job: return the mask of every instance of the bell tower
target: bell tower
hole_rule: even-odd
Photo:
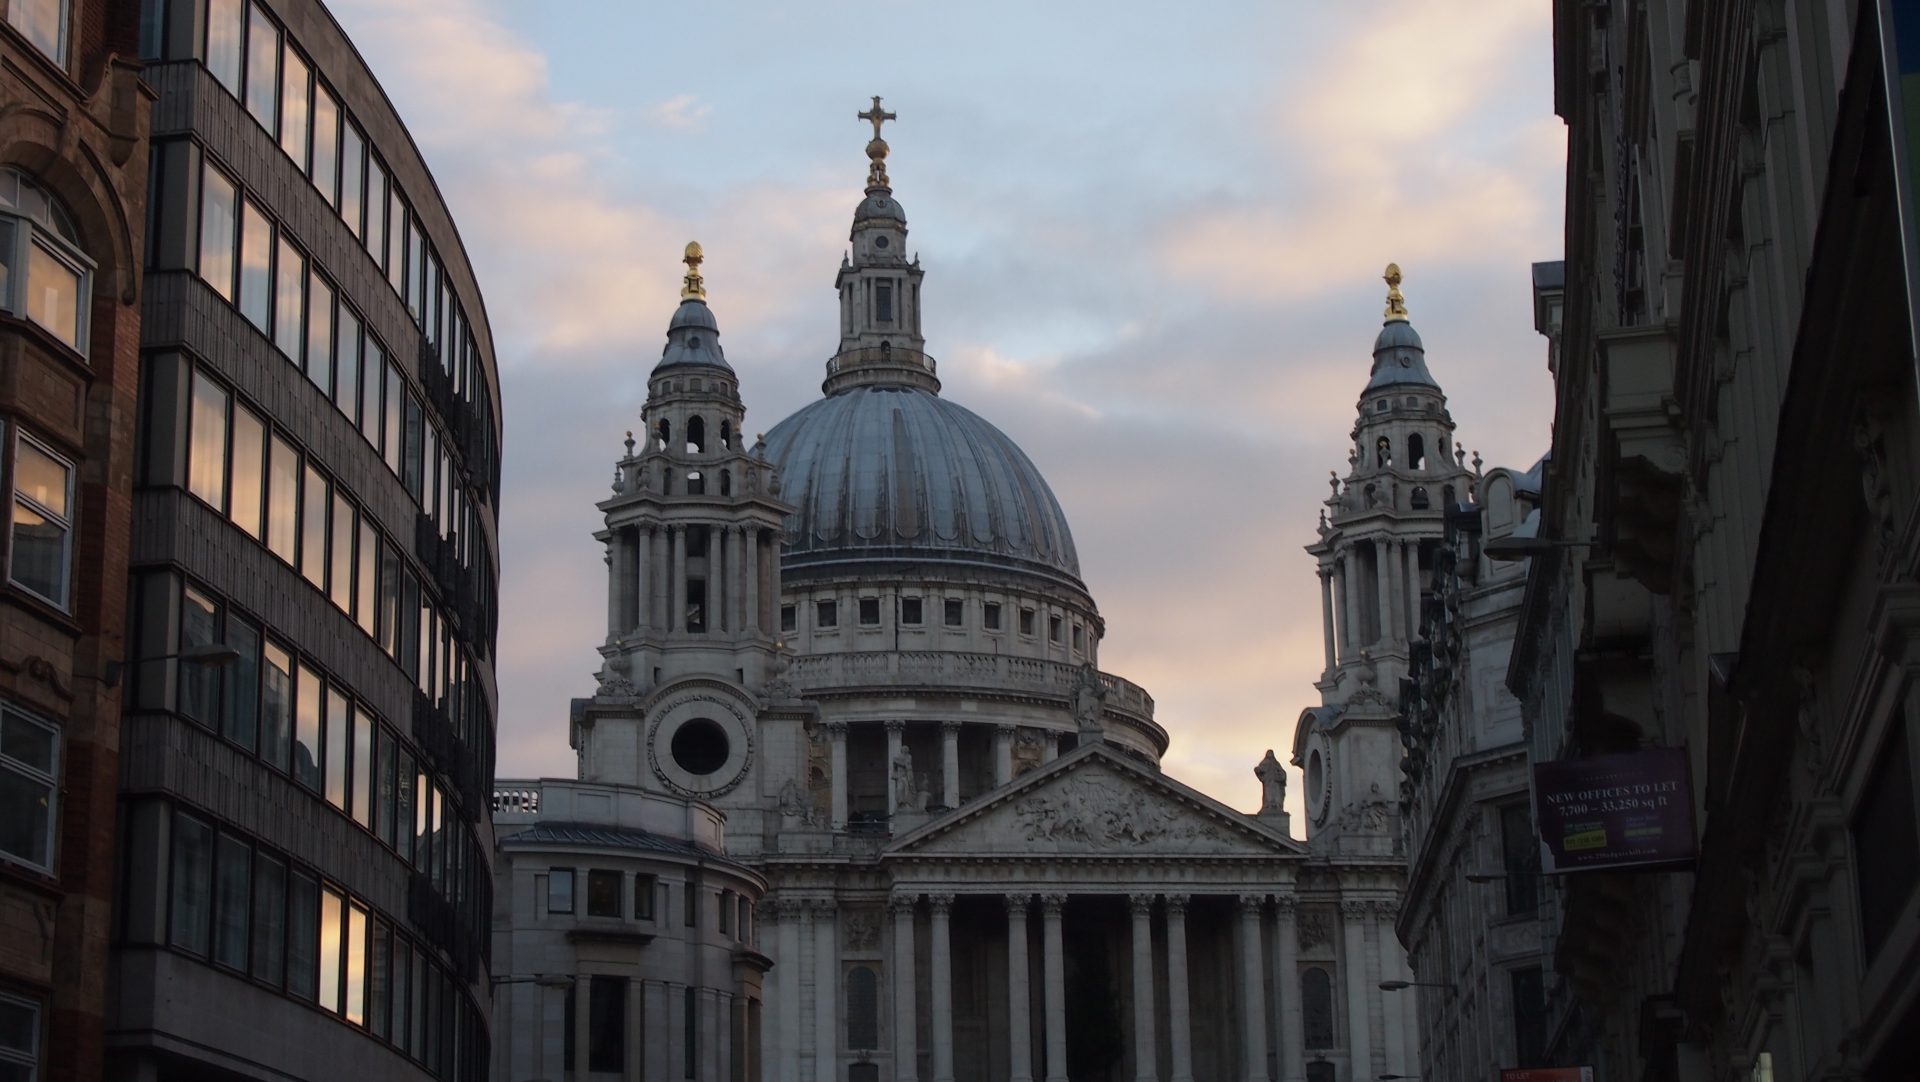
[[[708,757],[751,746],[753,713],[778,648],[779,552],[787,505],[778,498],[778,479],[758,442],[749,449],[743,438],[744,410],[735,373],[726,360],[700,271],[704,256],[699,244],[685,246],[686,275],[661,358],[651,372],[639,439],[630,431],[615,470],[612,495],[598,504],[606,526],[595,535],[607,547],[608,624],[597,695],[575,709],[574,742],[581,754],[581,778],[636,784],[658,783],[703,797],[716,791],[701,779],[721,770],[672,769],[674,754],[653,746],[659,726],[614,704],[645,705],[680,683],[710,684],[731,710],[708,709],[705,714],[730,714],[732,724],[699,718],[728,731],[706,742]],[[703,764],[697,749],[688,755],[695,767]]]
[[[1387,823],[1397,815],[1400,744],[1395,726],[1400,681],[1407,673],[1411,642],[1418,630],[1423,593],[1429,588],[1433,553],[1443,534],[1446,508],[1473,500],[1476,477],[1466,469],[1443,392],[1428,370],[1422,340],[1409,321],[1398,264],[1389,264],[1383,277],[1388,287],[1382,327],[1374,343],[1369,380],[1360,394],[1345,478],[1333,470],[1316,541],[1306,549],[1316,558],[1323,606],[1324,669],[1317,683],[1324,704],[1303,714],[1295,739],[1295,764],[1304,769],[1310,841],[1354,852],[1388,852],[1398,830]]]
[[[874,136],[865,149],[870,163],[864,198],[856,210],[850,234],[850,245],[836,276],[841,312],[839,349],[829,363],[823,393],[832,394],[849,387],[878,384],[907,385],[934,392],[940,390],[933,359],[926,355],[920,315],[922,270],[916,255],[909,263],[906,253],[907,225],[903,207],[894,199],[886,166],[890,147],[881,136],[882,125],[897,114],[882,109],[880,97],[874,96],[872,108],[856,116],[873,124]]]

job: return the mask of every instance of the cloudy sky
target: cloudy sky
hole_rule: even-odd
[[[1529,262],[1559,257],[1564,134],[1551,106],[1549,6],[1532,0],[1214,2],[1197,8],[1146,2],[635,3],[630,0],[329,0],[417,138],[454,213],[485,294],[502,371],[506,417],[499,767],[503,775],[571,775],[566,700],[590,692],[605,626],[605,583],[595,515],[677,298],[682,245],[701,240],[710,295],[757,432],[813,399],[837,336],[834,276],[864,179],[867,126],[853,117],[878,92],[892,110],[890,171],[926,272],[924,329],[949,396],[1000,425],[1041,467],[1072,522],[1086,580],[1108,622],[1101,666],[1147,687],[1173,740],[1168,771],[1239,808],[1259,804],[1251,769],[1269,746],[1284,752],[1321,664],[1318,583],[1307,555],[1329,469],[1340,468],[1382,306],[1381,268],[1398,260],[1410,309],[1465,443],[1493,464],[1531,464],[1548,442],[1552,390],[1530,315]]]

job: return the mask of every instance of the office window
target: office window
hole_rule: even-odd
[[[80,353],[86,353],[92,263],[78,246],[78,232],[67,210],[30,175],[18,169],[0,166],[0,306],[37,324]]]
[[[207,0],[205,62],[211,74],[237,98],[241,97],[245,9],[241,0]]]
[[[338,1013],[341,1007],[342,975],[342,941],[345,903],[342,895],[332,889],[321,888],[319,914],[318,985],[317,1002],[325,1009]]]
[[[587,879],[587,914],[593,916],[622,917],[621,896],[621,872],[612,870],[590,870]]]
[[[262,517],[264,498],[264,466],[266,429],[264,421],[245,406],[235,403],[232,408],[230,471],[227,488],[229,499],[228,513],[231,520],[256,540],[262,536]]]
[[[310,876],[295,871],[290,877],[287,948],[287,990],[302,999],[314,999],[318,959],[318,883]]]
[[[40,1007],[39,1002],[0,992],[0,1078],[22,1082],[36,1082],[39,1059],[39,1042],[41,1027]]]
[[[69,601],[73,524],[73,466],[31,438],[20,434],[15,441],[9,579],[15,584],[64,609]]]
[[[353,601],[354,546],[356,531],[354,506],[340,490],[334,491],[332,508],[329,597],[342,612],[351,613]]]
[[[551,913],[572,913],[574,909],[573,895],[574,881],[574,870],[570,868],[551,868],[548,875],[547,910]]]
[[[398,295],[404,291],[408,229],[407,210],[401,195],[399,186],[396,182],[389,188],[388,246],[384,265],[387,270],[389,282]]]
[[[213,830],[206,822],[177,811],[173,819],[173,829],[170,883],[170,941],[176,946],[201,955],[208,953],[211,913],[211,882],[213,858]]]
[[[347,811],[347,767],[350,736],[349,721],[350,704],[348,699],[337,687],[327,686],[325,698],[324,729],[322,740],[325,758],[324,789],[326,800],[341,811]]]
[[[310,105],[311,83],[309,66],[295,50],[289,48],[284,51],[282,75],[280,146],[304,174],[308,166],[308,138],[310,127]]]
[[[274,270],[274,297],[273,334],[276,347],[297,366],[301,361],[300,347],[305,331],[302,317],[307,278],[306,261],[301,252],[282,235],[277,242],[277,255]]]
[[[285,649],[270,641],[263,646],[259,755],[276,769],[287,770],[293,727],[293,673],[291,657]]]
[[[228,391],[196,368],[192,377],[189,424],[188,487],[191,492],[217,510],[225,511]]]
[[[223,679],[221,726],[223,736],[250,751],[255,749],[259,718],[262,646],[259,627],[229,612],[225,614],[223,642],[238,654],[233,661],[218,667]]]
[[[263,853],[258,853],[254,865],[251,970],[254,977],[277,987],[285,980],[286,961],[285,944],[287,924],[287,870],[283,861]]]
[[[880,622],[880,613],[879,602],[877,598],[861,598],[858,602],[858,615],[860,625],[864,627],[878,626]]]
[[[341,115],[338,103],[327,89],[316,80],[313,88],[311,180],[329,205],[339,206],[339,149]]]
[[[221,831],[217,836],[214,884],[214,916],[213,957],[216,962],[244,971],[247,967],[252,854],[250,846],[239,838]]]
[[[627,981],[625,977],[596,975],[589,978],[588,1017],[588,1070],[595,1072],[620,1072],[624,1070]]]
[[[71,15],[68,0],[9,0],[8,22],[58,65],[64,68],[67,62],[68,27]]]
[[[395,828],[397,849],[403,860],[411,863],[414,859],[414,845],[417,815],[415,796],[416,763],[411,754],[401,751],[398,755],[396,770]]]
[[[959,598],[945,598],[944,603],[944,624],[948,627],[961,627],[964,622],[964,600]]]
[[[901,598],[901,622],[906,625],[913,626],[920,626],[923,622],[923,602],[921,598],[915,597]]]
[[[401,476],[403,447],[402,432],[403,407],[405,403],[404,383],[398,367],[389,360],[385,368],[385,399],[383,407],[384,434],[381,444],[387,465],[396,477]]]
[[[296,449],[274,432],[269,439],[267,470],[267,500],[265,530],[268,549],[291,566],[297,563],[298,548],[300,461]]]
[[[345,120],[342,124],[341,180],[340,215],[351,233],[358,239],[364,235],[366,151],[364,139],[356,125],[350,120]]]
[[[252,200],[248,199],[241,203],[239,282],[238,304],[242,315],[263,333],[268,333],[274,300],[272,285],[272,256],[274,248],[274,230],[266,216]]]
[[[302,663],[298,668],[298,678],[295,687],[296,718],[292,773],[296,780],[317,792],[322,787],[321,754],[324,687],[318,673]]]
[[[378,531],[364,515],[359,522],[359,544],[357,557],[355,617],[362,629],[370,636],[375,634],[378,611],[376,600],[380,546]]]
[[[375,791],[374,813],[376,820],[376,834],[389,846],[396,846],[397,800],[396,767],[396,741],[388,731],[376,726]]]
[[[1535,912],[1538,902],[1539,849],[1535,839],[1529,807],[1523,801],[1502,806],[1499,810],[1505,879],[1506,911],[1508,915],[1529,914]]]
[[[657,880],[653,875],[636,874],[633,883],[633,915],[635,919],[652,921],[655,917],[655,899],[657,888]]]
[[[368,911],[358,904],[348,906],[345,944],[344,973],[345,983],[344,1012],[349,1022],[363,1025],[365,1021],[366,963]]]
[[[221,674],[217,666],[180,660],[176,664],[180,713],[212,729],[219,724]],[[212,597],[190,586],[182,588],[178,653],[185,655],[214,646],[219,642],[219,608]]]
[[[8,704],[0,703],[0,854],[45,871],[53,871],[60,742],[60,729]]]
[[[366,1014],[369,1026],[376,1036],[385,1037],[389,1033],[390,1009],[389,1003],[391,987],[389,973],[392,943],[391,927],[385,922],[377,919],[372,922],[368,966]]]
[[[310,464],[305,467],[302,489],[300,568],[305,578],[323,592],[326,588],[328,517],[331,500],[328,481]]]
[[[229,301],[233,300],[237,234],[236,227],[239,198],[235,183],[210,165],[203,169],[198,264],[198,274],[215,292]]]
[[[351,712],[352,721],[353,745],[351,750],[352,774],[351,800],[352,816],[363,827],[372,828],[373,769],[372,716],[355,706]]]
[[[381,394],[385,364],[383,352],[370,331],[364,339],[364,357],[361,369],[361,383],[358,413],[360,431],[374,449],[380,450],[383,432],[383,421],[381,407]]]
[[[336,406],[347,418],[349,422],[357,425],[359,416],[358,406],[360,389],[360,322],[344,301],[337,305],[335,379],[333,395]]]
[[[247,31],[246,88],[245,99],[248,110],[272,135],[275,131],[279,82],[278,62],[281,50],[278,29],[260,4],[254,3],[249,8]]]
[[[308,278],[306,369],[308,377],[321,391],[323,395],[331,396],[332,384],[334,305],[334,289],[317,273],[311,273]]]
[[[832,600],[822,600],[816,602],[816,628],[832,628],[837,627],[837,603]]]
[[[377,265],[383,264],[386,242],[386,216],[389,204],[386,173],[378,158],[369,152],[367,161],[366,202],[366,226],[363,240],[366,249]]]

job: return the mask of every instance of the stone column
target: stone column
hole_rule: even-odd
[[[1325,664],[1325,672],[1331,674],[1337,667],[1335,640],[1335,626],[1333,605],[1332,572],[1330,566],[1322,566],[1319,570],[1323,609],[1323,637]]]
[[[894,1012],[893,1038],[895,1082],[918,1082],[915,984],[914,967],[915,933],[914,924],[916,895],[896,894],[889,901],[894,920],[893,968]]]
[[[929,898],[931,917],[931,936],[930,1011],[932,1030],[934,1082],[954,1082],[950,911],[954,898],[953,894],[931,894]]]
[[[995,780],[996,786],[1007,784],[1013,778],[1012,747],[1015,735],[1015,726],[1003,724],[995,727],[994,742]]]
[[[1155,897],[1150,894],[1135,894],[1130,897],[1132,953],[1132,980],[1134,1004],[1134,1049],[1136,1082],[1157,1082],[1157,1056],[1154,1029],[1154,978],[1151,922]]]
[[[623,554],[616,531],[604,541],[604,561],[608,569],[607,638],[610,643],[618,640],[622,633],[622,618],[624,577],[622,560]]]
[[[625,1017],[623,1021],[626,1031],[626,1037],[623,1062],[622,1082],[643,1082],[645,1075],[644,1053],[645,1013],[645,982],[635,975],[627,979],[626,986]]]
[[[1269,1082],[1266,1066],[1266,1015],[1261,954],[1261,910],[1264,896],[1248,894],[1239,897],[1239,909],[1241,929],[1241,995],[1244,1043],[1245,1079],[1249,1082]]]
[[[1402,542],[1403,580],[1407,626],[1411,629],[1408,638],[1416,637],[1411,633],[1418,630],[1421,618],[1420,598],[1423,584],[1419,572],[1419,544],[1417,540]]]
[[[744,534],[745,567],[743,577],[745,617],[743,627],[748,633],[756,633],[761,629],[760,610],[761,580],[760,527],[748,526]]]
[[[1386,1073],[1405,1075],[1415,1066],[1408,1059],[1404,1009],[1421,992],[1418,988],[1411,988],[1386,999],[1382,1013]],[[1397,906],[1388,899],[1374,902],[1374,924],[1380,961],[1379,970],[1382,979],[1412,979],[1402,971],[1402,954],[1393,927]]]
[[[725,527],[716,525],[708,528],[706,560],[707,574],[705,615],[705,626],[708,633],[717,632],[724,629],[725,563],[724,549]]]
[[[636,579],[634,594],[636,602],[636,616],[635,629],[643,633],[652,629],[652,597],[657,588],[654,579],[653,528],[642,526],[637,530]]]
[[[837,907],[830,898],[814,902],[813,943],[814,984],[810,998],[815,1012],[815,1028],[813,1038],[815,1082],[833,1082],[839,1078],[838,1033],[836,1010],[839,1000],[839,964],[837,954]]]
[[[1276,935],[1274,984],[1281,1022],[1279,1057],[1279,1076],[1282,1082],[1304,1082],[1305,1067],[1303,1022],[1298,999],[1298,934],[1295,920],[1296,902],[1292,896],[1281,896],[1276,901]]]
[[[675,632],[686,631],[687,589],[687,546],[686,529],[682,524],[670,527],[672,542],[671,569],[672,583],[668,628]]]
[[[1358,560],[1354,548],[1350,544],[1341,554],[1341,573],[1340,578],[1344,593],[1343,624],[1345,631],[1344,638],[1347,658],[1351,660],[1367,645],[1363,640],[1364,621],[1360,617],[1362,610],[1363,583],[1358,572]]]
[[[1008,994],[1010,1061],[1010,1082],[1033,1082],[1032,1068],[1031,1011],[1029,999],[1028,908],[1032,897],[1027,894],[1010,894],[1005,899],[1008,915]]]
[[[1399,640],[1412,638],[1407,632],[1405,597],[1406,574],[1404,564],[1404,545],[1399,539],[1388,539],[1382,543],[1386,557],[1383,568],[1387,576],[1388,586],[1387,599],[1390,606],[1391,626],[1390,638]]]
[[[834,830],[845,830],[848,824],[847,747],[848,722],[828,722],[827,727],[831,744],[831,825]]]
[[[1042,895],[1043,917],[1043,955],[1046,1067],[1045,1082],[1068,1082],[1066,1067],[1066,1019],[1062,924],[1062,913],[1067,895],[1055,893]]]
[[[902,744],[904,728],[904,722],[900,720],[889,720],[884,723],[887,739],[887,757],[884,765],[887,779],[887,809],[890,817],[897,814],[901,809],[902,798],[906,795],[897,790],[893,766],[898,759]]]
[[[714,606],[716,617],[712,623],[714,630],[737,631],[739,624],[737,610],[738,580],[740,571],[739,552],[739,526],[727,525],[719,528],[721,574],[717,575],[720,587],[716,594]]]
[[[1188,900],[1186,895],[1168,895],[1166,901],[1169,1005],[1168,1009],[1171,1062],[1171,1082],[1193,1082],[1191,1055],[1191,1017],[1187,960],[1187,943],[1185,917]]]
[[[780,1082],[798,1082],[802,1040],[801,1025],[801,943],[810,917],[808,904],[795,900],[786,900],[779,905],[780,919],[779,952],[774,972],[780,978],[779,1059],[776,1068]]]
[[[576,972],[574,976],[573,994],[575,998],[573,1025],[576,1074],[581,1077],[586,1075],[585,1067],[590,1047],[590,991],[592,975]],[[432,1028],[429,1024],[429,1040],[433,1039]]]
[[[1374,1074],[1370,1060],[1372,1044],[1368,1015],[1369,988],[1366,977],[1365,923],[1369,918],[1370,903],[1362,900],[1345,900],[1341,903],[1344,951],[1341,963],[1346,975],[1350,1069],[1355,1078],[1371,1078]]]
[[[940,725],[942,740],[942,783],[943,803],[948,808],[957,808],[960,802],[959,721],[942,721]]]
[[[1392,641],[1395,636],[1392,614],[1392,597],[1390,563],[1387,541],[1383,537],[1374,543],[1377,610],[1379,633],[1375,640],[1382,644]]]

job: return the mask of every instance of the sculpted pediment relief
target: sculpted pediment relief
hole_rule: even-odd
[[[1269,856],[1298,850],[1263,830],[1248,817],[1220,806],[1194,792],[1189,798],[1171,784],[1101,758],[1093,757],[1052,770],[980,807],[964,808],[898,841],[892,851],[904,854],[1158,856]]]

